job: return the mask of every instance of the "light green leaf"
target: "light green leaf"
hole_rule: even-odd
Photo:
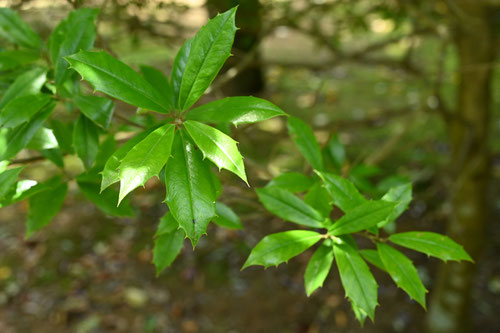
[[[19,168],[7,169],[0,173],[0,200],[3,200],[6,195],[9,191],[14,185],[15,184],[19,174],[22,171],[23,167],[17,167]]]
[[[36,133],[28,144],[26,148],[37,150],[45,150],[58,148],[58,143],[56,138],[54,135],[52,130],[44,127],[41,127]]]
[[[36,67],[18,76],[5,92],[0,102],[0,111],[12,100],[17,97],[36,94],[40,92],[41,87],[42,87],[46,80],[46,75],[47,69],[43,68]]]
[[[383,262],[382,262],[378,253],[376,250],[368,249],[362,249],[364,250],[359,250],[359,252],[363,257],[366,260],[378,268],[384,271],[386,271]]]
[[[0,36],[16,44],[29,48],[36,49],[40,49],[42,46],[42,41],[38,35],[27,25],[15,11],[9,8],[0,8]]]
[[[170,156],[174,133],[175,126],[172,124],[167,124],[150,133],[149,135],[137,144],[128,152],[119,165],[120,188],[119,203],[130,192],[136,188],[144,184],[152,177],[157,175],[165,164]]]
[[[367,201],[359,192],[353,184],[348,180],[340,176],[325,172],[317,172],[317,173],[323,181],[325,185],[325,187],[332,197],[333,203],[336,206],[346,213]]]
[[[85,168],[89,169],[93,164],[97,155],[99,147],[99,134],[98,127],[90,120],[81,113],[76,122],[73,133],[73,145],[78,156],[82,161],[85,167]]]
[[[309,163],[313,168],[320,171],[323,170],[323,161],[319,145],[313,132],[309,126],[306,123],[299,119],[294,117],[288,117],[288,128],[289,134],[292,139],[295,143],[302,154]]]
[[[184,232],[181,230],[176,230],[169,233],[165,233],[158,236],[155,241],[153,252],[153,263],[156,267],[157,275],[158,275],[167,267],[171,265],[171,264],[182,250],[184,242]]]
[[[128,66],[105,52],[92,52],[83,51],[65,58],[70,64],[83,78],[91,83],[97,90],[130,104],[146,109],[165,113],[169,113],[169,104],[167,98],[161,94],[154,88],[140,75]]]
[[[0,112],[0,126],[8,128],[15,127],[27,121],[44,106],[51,100],[50,95],[44,94],[36,94],[32,95],[21,96],[10,100]]]
[[[373,320],[374,318],[375,308],[378,304],[377,299],[377,284],[367,265],[355,248],[350,245],[343,237],[340,243],[334,243],[334,254],[339,271],[342,284],[346,292],[346,296],[368,315]]]
[[[367,201],[364,203],[348,212],[338,220],[329,228],[329,232],[337,236],[356,232],[367,229],[378,224],[379,222],[383,221],[389,217],[395,205],[394,203],[378,200],[380,201]]]
[[[364,323],[367,317],[367,315],[365,311],[357,306],[351,299],[350,303],[356,318],[359,322],[362,328],[364,325]]]
[[[236,7],[218,15],[212,19],[198,31],[191,44],[188,58],[182,75],[182,79],[179,91],[179,100],[178,104],[181,110],[185,110],[191,107],[207,89],[219,71],[230,54],[236,30],[235,21],[235,17]],[[174,84],[174,91],[176,89]]]
[[[247,183],[247,181],[243,161],[243,159],[237,147],[237,142],[230,137],[218,130],[210,126],[194,121],[185,121],[184,125],[189,134],[196,144],[200,149],[205,157],[212,161],[219,169],[223,168],[232,172],[238,176]]]
[[[254,123],[282,115],[286,115],[280,108],[268,101],[259,98],[248,96],[243,96],[239,97],[228,97],[208,103],[189,111],[186,116],[187,119],[216,124],[223,123],[231,123],[237,126],[246,123]]]
[[[214,223],[222,227],[230,229],[243,229],[243,227],[240,219],[234,211],[230,207],[220,202],[216,202],[216,215],[213,219]]]
[[[88,96],[78,95],[73,98],[73,101],[76,106],[87,118],[91,120],[97,125],[105,129],[109,127],[112,117],[114,109],[114,103],[111,99],[95,96]]]
[[[31,196],[29,200],[29,211],[26,226],[26,238],[30,237],[34,232],[39,230],[46,226],[57,214],[63,205],[67,191],[67,183],[60,183],[48,189]]]
[[[31,63],[37,60],[40,56],[39,52],[31,50],[5,50],[0,52],[0,71],[5,71],[20,67],[27,64]]]
[[[215,192],[208,164],[203,160],[202,155],[195,147],[187,135],[181,130],[176,133],[172,149],[172,158],[167,164],[165,171],[165,180],[167,191],[166,201],[172,214],[191,241],[194,247],[202,235],[206,233],[206,228],[210,221],[215,215]]]
[[[407,208],[412,199],[412,183],[408,183],[394,187],[393,187],[383,196],[381,200],[391,202],[395,202],[396,204],[392,214],[387,220],[383,222],[378,224],[378,229],[386,225],[391,222],[395,221]]]
[[[154,88],[161,94],[166,96],[170,108],[174,108],[174,97],[172,88],[167,77],[160,71],[153,67],[149,66],[141,65],[140,68],[142,73],[144,77],[151,85]]]
[[[322,217],[327,218],[329,217],[332,209],[332,200],[328,192],[320,182],[316,182],[304,196],[304,202],[306,203],[321,213]]]
[[[314,231],[295,230],[272,234],[265,237],[253,248],[250,255],[241,269],[254,265],[261,265],[266,267],[278,265],[285,262],[303,252],[316,243],[322,238],[322,235]]]
[[[179,100],[179,94],[183,76],[184,72],[190,53],[193,39],[187,39],[184,43],[180,50],[178,52],[174,61],[171,73],[171,84],[174,96],[175,106],[178,109],[180,109]]]
[[[309,296],[317,289],[323,286],[323,284],[331,268],[333,261],[333,249],[331,245],[326,245],[324,242],[315,252],[309,261],[308,265],[307,265],[304,277],[305,283],[305,287],[307,296]]]
[[[425,295],[427,291],[420,279],[417,271],[410,259],[409,259],[403,254],[392,247],[383,243],[377,243],[378,253],[383,264],[387,271],[391,276],[395,283],[408,294],[411,298],[415,300],[425,308],[426,308],[425,299]]]
[[[314,183],[312,179],[308,177],[303,174],[296,172],[287,172],[289,173],[284,173],[273,179],[265,187],[279,187],[283,189],[287,190],[293,193],[303,192],[310,188]]]
[[[315,228],[325,228],[325,218],[317,211],[301,200],[290,192],[277,187],[266,187],[264,188],[256,189],[260,202],[265,206],[268,211],[287,221],[290,221],[298,224]]]
[[[447,236],[431,232],[425,232],[415,231],[413,232],[409,232],[394,234],[389,237],[389,240],[394,243],[407,248],[415,250],[440,259],[444,261],[451,260],[460,261],[462,260],[473,261],[466,251],[464,250],[462,246],[455,242]]]

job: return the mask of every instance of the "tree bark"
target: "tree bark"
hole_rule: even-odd
[[[491,8],[487,6],[486,1],[476,0],[456,0],[454,25],[455,43],[459,58],[458,74],[460,79],[457,97],[457,109],[449,124],[449,132],[451,144],[451,155],[450,168],[452,179],[452,185],[450,189],[450,200],[451,206],[448,224],[448,235],[464,246],[473,259],[478,261],[485,239],[485,228],[488,217],[488,185],[490,181],[490,155],[489,144],[491,96],[492,63],[495,59],[495,46],[491,12]],[[427,321],[429,332],[448,333],[472,332],[468,313],[470,302],[470,290],[473,285],[477,264],[450,262],[442,265],[436,286],[432,295]]]

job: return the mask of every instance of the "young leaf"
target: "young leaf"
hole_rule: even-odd
[[[367,261],[381,270],[386,271],[383,262],[382,262],[378,253],[376,250],[368,249],[362,249],[364,250],[359,250],[359,252],[366,261]]]
[[[246,123],[254,123],[282,115],[286,115],[282,110],[270,102],[259,98],[248,96],[243,96],[239,97],[228,97],[208,103],[189,111],[186,116],[187,119],[217,124],[220,123],[231,123],[237,126]]]
[[[232,172],[238,176],[247,183],[247,181],[243,161],[243,159],[237,147],[237,142],[230,137],[218,130],[210,126],[194,121],[185,121],[184,125],[187,131],[193,140],[203,153],[204,157],[206,157],[215,164],[216,164],[219,169],[223,168]]]
[[[179,94],[183,76],[184,72],[190,53],[193,39],[187,39],[184,43],[180,50],[178,52],[174,61],[171,73],[171,83],[174,99],[174,104],[177,109],[180,109],[179,100]]]
[[[277,266],[282,263],[285,262],[303,252],[316,243],[322,238],[322,235],[314,231],[296,230],[295,230],[272,234],[265,237],[254,247],[242,268],[242,269],[254,265],[261,265],[266,267],[273,266]]]
[[[321,213],[322,217],[326,218],[329,217],[332,209],[332,199],[328,192],[320,182],[316,182],[304,196],[304,202],[312,207]]]
[[[36,49],[40,49],[42,46],[42,41],[38,35],[25,23],[15,11],[9,8],[0,8],[0,36],[16,44],[29,48]]]
[[[403,254],[392,247],[383,243],[377,243],[378,253],[383,264],[387,271],[391,276],[395,283],[408,294],[411,298],[415,300],[425,308],[426,308],[425,299],[425,294],[427,291],[420,279],[417,271],[410,259],[409,259]]]
[[[46,226],[57,214],[63,205],[67,191],[67,183],[59,183],[59,184],[30,197],[29,202],[29,211],[26,226],[26,238],[30,237],[34,232],[39,230]]]
[[[415,231],[413,232],[409,232],[394,234],[389,237],[390,241],[401,246],[438,258],[444,261],[451,260],[460,261],[462,260],[473,261],[466,251],[464,250],[462,246],[455,242],[447,236],[431,232],[425,232]]]
[[[234,212],[231,208],[220,202],[216,202],[216,215],[213,219],[213,222],[222,227],[230,229],[243,229],[243,227],[240,219]]]
[[[155,241],[153,252],[153,263],[156,267],[157,275],[159,275],[166,267],[170,266],[175,259],[183,248],[184,240],[184,232],[181,230],[176,230],[169,233],[164,233],[158,236]]]
[[[312,130],[306,123],[299,119],[294,117],[289,117],[288,122],[288,128],[289,134],[292,139],[295,143],[302,154],[309,163],[314,169],[319,171],[323,170],[323,162],[320,147]]]
[[[55,106],[56,102],[50,102],[27,123],[22,124],[14,128],[8,133],[7,138],[8,145],[3,150],[1,145],[0,148],[0,160],[4,160],[9,159],[13,157],[27,145],[40,128],[45,120],[47,119]]]
[[[336,236],[353,233],[359,231],[369,228],[388,218],[394,208],[395,204],[394,203],[378,200],[380,201],[367,201],[364,203],[348,212],[338,220],[329,228],[329,232]]]
[[[74,128],[73,137],[73,144],[76,152],[78,156],[82,161],[86,169],[89,169],[93,164],[97,155],[99,146],[99,134],[97,126],[90,120],[81,113],[77,120]]]
[[[277,187],[266,187],[264,188],[256,189],[260,201],[268,211],[287,221],[290,221],[298,224],[315,228],[325,228],[325,218],[317,211],[308,205],[290,192]]]
[[[171,106],[165,96],[161,94],[154,88],[140,75],[128,66],[105,52],[93,52],[81,51],[78,53],[65,58],[70,64],[82,77],[93,85],[95,89],[120,100],[138,107],[163,113],[168,113]]]
[[[212,19],[198,31],[191,44],[188,58],[182,75],[182,79],[179,91],[179,99],[178,104],[181,110],[185,110],[191,107],[207,89],[215,77],[230,54],[236,30],[235,21],[235,17],[236,7],[218,15]]]
[[[51,100],[50,96],[46,94],[36,94],[32,95],[28,95],[15,98],[9,101],[1,111],[0,114],[0,126],[8,128],[15,127],[27,121],[44,106]]]
[[[157,175],[165,164],[170,156],[174,133],[175,126],[172,124],[167,124],[150,133],[147,137],[134,146],[126,155],[121,162],[119,166],[120,187],[119,204],[127,194],[139,186],[144,185],[146,181],[152,177]]]
[[[273,179],[265,187],[278,187],[289,191],[293,193],[303,192],[310,188],[313,184],[313,180],[301,173],[295,172],[287,172],[289,173],[284,173]]]
[[[165,180],[167,191],[166,201],[172,214],[176,220],[195,246],[200,238],[206,231],[207,226],[212,218],[215,216],[215,190],[207,163],[203,161],[202,154],[195,147],[187,135],[181,130],[176,133],[172,149],[172,158],[168,163],[165,169]]]
[[[380,228],[391,222],[396,220],[407,208],[412,199],[412,183],[408,183],[399,186],[393,187],[383,196],[381,200],[391,202],[395,202],[396,204],[392,214],[387,220],[383,222],[378,224],[378,228]]]
[[[23,167],[17,167],[19,168],[7,169],[0,173],[0,200],[4,199],[4,198],[11,188],[15,183],[20,172],[22,171]]]
[[[111,99],[95,96],[90,96],[76,95],[73,99],[73,101],[76,106],[87,118],[91,120],[97,125],[105,129],[109,127],[112,117],[114,109],[114,103]]]
[[[0,70],[3,71],[11,70],[33,62],[40,58],[40,53],[32,50],[5,50],[0,52]]]
[[[317,288],[322,287],[325,280],[331,268],[333,261],[333,250],[332,246],[323,243],[315,252],[311,258],[306,268],[304,279],[305,281],[305,287],[307,296],[310,296]]]
[[[46,80],[46,74],[47,70],[43,68],[36,67],[18,76],[5,92],[0,102],[0,110],[2,110],[7,104],[9,102],[15,98],[18,97],[35,94],[39,93],[41,88]]]
[[[377,284],[367,265],[356,249],[349,244],[345,239],[338,243],[334,243],[334,254],[339,271],[342,284],[346,292],[346,296],[368,315],[373,321],[375,308],[378,304],[377,299]]]
[[[174,108],[174,97],[172,88],[169,82],[167,77],[160,71],[153,67],[149,66],[141,65],[140,68],[142,73],[144,77],[151,85],[154,88],[161,94],[166,96],[170,106]]]
[[[348,180],[340,176],[325,172],[317,172],[317,173],[325,184],[325,187],[332,197],[333,203],[336,206],[346,213],[365,202],[367,201],[359,192],[353,184]]]

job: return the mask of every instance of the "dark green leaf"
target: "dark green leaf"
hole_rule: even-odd
[[[322,287],[325,280],[331,268],[333,261],[333,250],[332,246],[323,243],[315,252],[311,258],[306,268],[304,279],[305,279],[305,287],[307,296],[309,296],[318,288]]]
[[[364,249],[359,251],[359,252],[367,261],[383,271],[387,271],[386,270],[383,263],[382,262],[378,253],[376,250],[368,249]]]
[[[27,121],[44,106],[51,100],[50,96],[45,94],[37,94],[31,95],[21,96],[10,100],[0,112],[0,126],[7,127],[5,128],[15,127]]]
[[[14,10],[7,8],[0,8],[0,36],[16,44],[29,48],[36,49],[40,49],[42,46],[42,42],[40,38],[20,17]]]
[[[295,143],[302,154],[309,163],[313,168],[320,171],[323,170],[323,162],[321,153],[320,148],[315,136],[311,129],[306,123],[299,119],[294,117],[289,117],[288,122],[288,128],[289,134],[292,139]]]
[[[171,73],[171,84],[173,92],[175,104],[176,108],[180,109],[179,100],[179,94],[183,76],[184,72],[190,53],[192,43],[193,39],[186,40],[181,48],[178,52],[174,61]]]
[[[33,62],[40,58],[40,53],[32,50],[6,50],[0,52],[0,71],[4,71],[13,69]]]
[[[326,160],[333,164],[336,170],[340,170],[344,164],[346,160],[346,154],[344,145],[340,141],[338,134],[334,133],[331,137],[326,145],[323,150]]]
[[[84,164],[85,168],[89,169],[93,164],[97,155],[99,147],[99,131],[97,126],[90,120],[81,113],[77,120],[74,128],[73,137],[73,144],[75,151]]]
[[[73,132],[72,123],[63,123],[55,118],[50,121],[50,125],[57,140],[58,144],[62,151],[69,154],[73,154],[73,137],[72,139]]]
[[[63,155],[60,149],[56,148],[52,148],[54,149],[46,149],[40,150],[41,155],[43,156],[52,162],[56,165],[61,168],[64,168],[64,164]]]
[[[294,193],[303,192],[310,188],[313,184],[313,180],[303,174],[295,172],[287,172],[289,173],[284,173],[273,179],[265,187],[279,187]]]
[[[89,119],[102,128],[107,129],[111,121],[114,109],[114,103],[111,99],[95,96],[90,96],[76,95],[73,100],[75,104],[84,115]]]
[[[155,236],[156,237],[160,236],[164,234],[171,233],[179,229],[179,225],[172,215],[171,212],[168,212],[164,214],[160,220]]]
[[[170,107],[174,108],[174,97],[172,87],[171,87],[167,77],[160,71],[155,68],[148,66],[142,65],[140,68],[142,73],[144,77],[151,85],[154,88],[161,94],[166,96]]]
[[[240,219],[232,209],[226,205],[220,202],[216,202],[216,216],[212,219],[216,224],[222,227],[230,229],[243,229],[243,227]]]
[[[0,111],[12,100],[17,97],[36,94],[40,92],[41,87],[42,87],[46,80],[46,69],[37,67],[18,76],[5,92],[0,102]]]
[[[330,194],[334,205],[338,207],[346,213],[367,201],[359,192],[353,184],[348,180],[340,176],[325,172],[317,172],[323,181],[327,190]]]
[[[278,265],[285,262],[303,252],[320,240],[323,236],[315,231],[295,230],[272,234],[265,237],[255,246],[250,255],[244,264],[242,269],[254,265],[261,265],[266,267]]]
[[[329,217],[332,209],[332,200],[328,192],[320,182],[317,182],[311,187],[304,197],[304,202],[306,203],[321,213],[322,217],[327,218]]]
[[[153,251],[153,264],[155,265],[156,269],[158,275],[167,267],[173,262],[183,248],[184,240],[184,232],[181,230],[177,230],[172,232],[162,234],[155,239],[155,243]]]
[[[461,260],[474,261],[463,248],[463,247],[445,235],[429,232],[413,231],[415,232],[408,232],[395,234],[390,236],[389,240],[394,243],[407,248],[415,250],[440,259],[444,261],[451,260],[459,261]]]
[[[16,182],[19,174],[22,171],[23,167],[17,167],[19,168],[8,169],[0,173],[0,200],[3,200],[5,196]]]

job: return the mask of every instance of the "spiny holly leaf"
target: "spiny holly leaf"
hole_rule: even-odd
[[[230,137],[218,130],[210,126],[192,120],[184,122],[184,125],[187,131],[193,140],[203,153],[203,155],[215,164],[219,169],[223,168],[232,172],[238,176],[243,180],[247,182],[243,161],[243,159],[237,147],[237,142]]]
[[[185,110],[191,107],[207,89],[215,77],[230,54],[236,30],[235,21],[235,17],[236,7],[218,15],[212,19],[198,31],[190,46],[189,55],[184,69],[182,75],[182,79],[179,91],[178,104],[181,110]]]
[[[196,149],[194,145],[186,134],[181,130],[176,133],[172,149],[172,158],[167,164],[165,171],[165,180],[167,191],[166,201],[174,218],[185,232],[195,246],[202,235],[206,233],[206,228],[210,221],[215,215],[215,201],[216,197],[209,166],[203,159],[200,151]]]
[[[174,99],[173,90],[170,84],[168,79],[162,72],[155,68],[150,66],[143,65],[139,66],[144,77],[151,85],[154,88],[161,94],[166,96],[170,106],[174,107]]]
[[[180,109],[181,107],[179,104],[179,94],[183,76],[184,72],[190,53],[193,39],[187,39],[184,43],[180,50],[178,52],[174,61],[171,73],[171,83],[173,94],[174,100],[174,104],[177,109]]]
[[[35,94],[39,93],[41,88],[46,81],[46,77],[47,69],[38,67],[37,67],[18,76],[5,92],[0,102],[0,110],[4,108],[10,101],[17,97]]]
[[[352,242],[342,237],[340,242],[334,244],[334,254],[341,279],[342,284],[346,292],[346,296],[368,315],[373,321],[375,312],[375,308],[378,304],[377,299],[377,284],[367,265],[354,247],[348,243]]]
[[[356,318],[359,322],[362,328],[364,325],[364,323],[367,317],[368,317],[366,312],[363,309],[359,308],[351,299],[350,303]]]
[[[74,128],[73,137],[73,144],[75,151],[80,159],[81,159],[86,169],[89,169],[93,164],[97,155],[99,146],[99,132],[97,126],[90,120],[81,113],[77,120]]]
[[[383,222],[378,224],[378,228],[381,228],[391,222],[395,221],[407,208],[412,199],[412,183],[409,183],[393,187],[383,196],[381,200],[397,203],[391,215],[387,220]]]
[[[287,172],[289,173],[284,173],[273,179],[265,186],[268,187],[278,187],[289,191],[293,193],[297,193],[306,191],[313,185],[314,181],[310,178],[301,173],[295,172]]]
[[[105,52],[92,52],[82,51],[78,53],[65,58],[70,64],[83,78],[91,83],[97,90],[130,104],[146,109],[156,111],[162,113],[168,113],[171,107],[166,97],[162,95],[154,88],[140,75],[128,66]]]
[[[329,217],[332,209],[332,198],[328,192],[320,182],[316,182],[304,196],[304,202],[306,203],[321,213],[322,217],[327,218]]]
[[[14,10],[7,8],[0,8],[0,36],[16,44],[29,48],[36,49],[40,49],[42,46],[42,41],[38,35],[26,24]]]
[[[213,222],[222,227],[230,229],[243,229],[243,227],[240,219],[234,212],[231,208],[220,202],[216,202],[216,215],[213,219]]]
[[[367,229],[378,224],[379,222],[383,221],[389,217],[393,210],[395,205],[395,203],[378,200],[380,201],[367,201],[364,203],[348,212],[338,220],[329,228],[329,232],[336,236],[346,234],[348,234]]]
[[[311,258],[306,268],[304,279],[305,279],[305,287],[307,296],[310,296],[317,288],[322,287],[325,280],[331,268],[333,261],[333,249],[331,245],[326,245],[324,242],[315,252]]]
[[[260,201],[266,208],[266,209],[284,220],[293,222],[298,224],[315,228],[325,228],[325,218],[317,211],[308,205],[290,192],[277,187],[264,187],[256,190]]]
[[[120,191],[118,204],[120,203],[127,194],[136,188],[144,184],[152,177],[157,175],[165,164],[170,156],[174,133],[175,126],[172,124],[167,124],[150,133],[147,137],[134,146],[126,155],[121,162],[119,166],[120,174]]]
[[[248,96],[242,96],[240,97],[228,97],[208,103],[189,111],[186,117],[188,119],[204,122],[217,124],[222,123],[231,123],[237,126],[246,123],[254,123],[282,115],[286,115],[282,110],[270,102],[259,98]]]
[[[444,261],[451,260],[459,261],[461,260],[474,261],[463,248],[463,247],[445,235],[429,232],[413,231],[415,232],[408,232],[395,234],[390,236],[389,240],[394,243],[407,248],[415,250],[440,259]]]
[[[383,243],[377,243],[378,253],[383,264],[387,271],[391,276],[395,283],[402,289],[407,292],[410,297],[415,300],[425,308],[426,308],[425,299],[425,294],[427,291],[420,279],[417,271],[410,259],[392,247]]]
[[[97,125],[105,129],[107,129],[110,125],[114,109],[114,102],[107,98],[95,96],[89,96],[77,95],[73,97],[73,101],[76,106],[87,118],[91,120]]]
[[[323,181],[325,185],[325,187],[332,197],[333,203],[336,206],[346,213],[358,206],[366,201],[366,199],[359,192],[353,184],[348,180],[340,176],[333,174],[325,172],[317,172],[317,173]]]
[[[0,126],[8,128],[15,127],[25,122],[30,120],[32,116],[36,113],[51,100],[50,95],[44,94],[34,94],[32,95],[20,96],[9,101],[1,111],[0,114]]]
[[[319,145],[314,134],[311,129],[306,123],[299,119],[294,117],[289,117],[288,122],[288,129],[290,136],[297,146],[302,154],[312,167],[317,170],[323,170],[323,161]]]
[[[295,230],[272,234],[265,237],[255,246],[250,255],[241,269],[254,265],[261,265],[266,267],[279,265],[281,263],[285,262],[303,252],[320,240],[323,236],[315,231]]]

